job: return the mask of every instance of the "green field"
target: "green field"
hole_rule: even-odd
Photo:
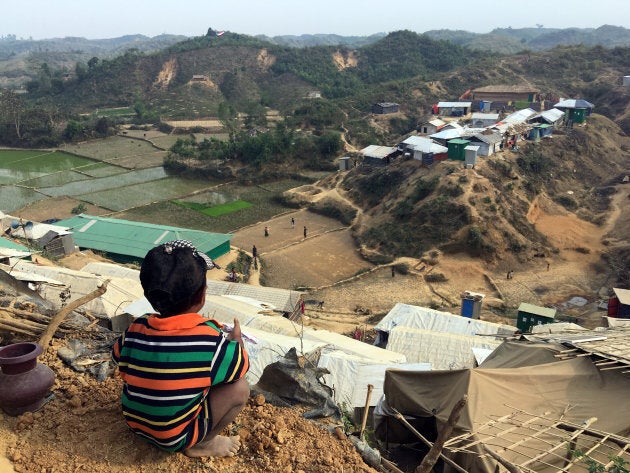
[[[114,188],[107,188],[99,191],[76,195],[76,197],[86,202],[114,211],[122,211],[127,209],[151,204],[155,202],[180,198],[209,185],[206,181],[193,180],[176,177],[168,177],[163,179],[153,179],[146,182],[131,183],[122,187]]]
[[[214,202],[210,204],[205,203],[207,207],[240,200],[250,203],[250,207],[241,209],[237,211],[213,217],[172,202],[161,202],[123,212],[113,215],[113,217],[208,231],[222,233],[234,232],[240,228],[262,221],[284,212],[288,209],[276,201],[276,197],[286,190],[302,185],[304,181],[292,180],[283,180],[262,186],[245,186],[234,183],[220,187],[220,190],[209,192],[183,199],[186,203],[195,202],[200,203],[200,196],[208,196]],[[217,201],[224,198],[222,203]]]
[[[235,201],[219,205],[212,206],[191,202],[175,201],[175,203],[212,217],[217,217],[235,212],[239,210],[251,207],[252,203],[240,200]]]
[[[98,117],[117,117],[134,116],[136,113],[134,109],[130,107],[117,107],[115,108],[98,109],[93,113]]]
[[[0,184],[10,184],[21,183],[30,179],[37,178],[54,173],[78,168],[83,165],[90,164],[94,162],[88,159],[57,151],[27,150],[0,150]]]

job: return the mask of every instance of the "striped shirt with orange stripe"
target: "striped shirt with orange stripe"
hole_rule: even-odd
[[[237,342],[228,340],[221,331],[219,323],[192,312],[163,318],[152,315],[137,318],[115,343],[112,354],[124,383],[122,398],[123,415],[131,429],[157,446],[168,451],[181,451],[201,441],[212,426],[212,418],[207,397],[210,386],[236,381],[245,375],[249,366],[247,353]]]

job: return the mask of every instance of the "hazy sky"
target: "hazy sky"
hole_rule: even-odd
[[[592,28],[606,24],[630,28],[629,0],[559,0],[536,2],[509,0],[387,1],[383,0],[321,0],[317,1],[283,0],[87,0],[14,0],[3,2],[0,35],[14,34],[19,38],[36,39],[73,36],[91,38],[110,38],[131,34],[158,35],[164,33],[198,36],[205,34],[208,28],[252,35],[261,34],[269,35],[331,33],[342,35],[362,35],[406,29],[420,33],[432,29],[459,29],[482,33],[488,32],[497,27],[534,27],[539,23],[546,27],[563,28],[569,27]]]

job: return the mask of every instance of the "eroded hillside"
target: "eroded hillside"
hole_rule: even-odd
[[[539,143],[523,143],[518,151],[504,151],[490,157],[479,157],[475,169],[465,169],[462,162],[447,160],[425,168],[416,160],[396,161],[386,168],[356,168],[347,174],[342,184],[352,202],[361,208],[361,219],[354,226],[355,236],[363,245],[386,257],[410,256],[418,258],[431,249],[439,249],[449,253],[464,252],[492,263],[511,261],[522,264],[537,258],[557,254],[564,249],[598,255],[625,247],[628,243],[618,239],[607,247],[599,240],[587,236],[600,234],[614,208],[610,202],[628,190],[620,184],[623,176],[629,172],[628,138],[610,119],[594,114],[585,124],[566,133],[559,132]],[[580,238],[571,239],[571,232],[580,233]]]

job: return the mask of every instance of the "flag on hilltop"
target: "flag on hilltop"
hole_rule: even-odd
[[[225,31],[219,31],[215,34],[218,36],[223,36],[225,33]]]

